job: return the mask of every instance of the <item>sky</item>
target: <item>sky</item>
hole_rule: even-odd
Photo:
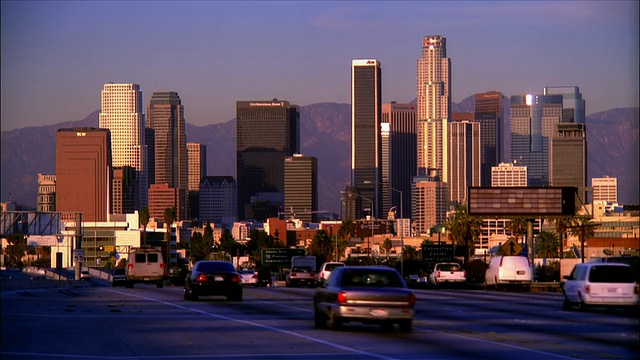
[[[369,1],[192,1],[11,1],[1,0],[1,131],[83,119],[92,112],[100,109],[100,93],[105,82],[141,84],[145,109],[154,91],[177,91],[184,105],[186,122],[199,126],[224,122],[235,118],[236,101],[282,99],[301,106],[324,102],[350,103],[350,70],[352,59],[376,58],[381,64],[383,101],[411,102],[416,96],[416,65],[421,53],[421,38],[430,35],[441,35],[447,38],[447,53],[452,65],[451,101],[458,102],[475,93],[497,90],[508,96],[527,93],[542,94],[544,86],[578,86],[586,102],[586,115],[618,107],[638,107],[639,91],[639,1],[512,1]]]

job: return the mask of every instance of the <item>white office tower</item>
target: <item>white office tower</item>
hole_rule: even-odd
[[[442,182],[449,183],[449,176],[447,166],[448,162],[447,143],[447,123],[450,117],[451,97],[451,64],[450,59],[446,57],[446,38],[438,35],[433,35],[422,38],[422,54],[417,63],[417,115],[418,125],[417,129],[418,141],[417,150],[418,154],[418,175],[426,173],[426,169],[438,169],[440,177]]]
[[[593,201],[602,201],[609,202],[614,204],[618,204],[617,183],[617,177],[612,177],[606,176],[602,178],[592,178],[593,197]]]
[[[491,187],[527,187],[527,166],[518,166],[513,163],[501,163],[497,166],[493,166],[491,169]]]
[[[101,111],[99,115],[99,127],[109,129],[111,134],[112,162],[112,167],[118,167],[131,166],[136,171],[135,186],[136,192],[134,199],[136,211],[148,206],[148,191],[146,150],[144,133],[145,123],[143,108],[142,93],[139,85],[130,83],[120,84],[109,83],[104,85],[101,95]]]

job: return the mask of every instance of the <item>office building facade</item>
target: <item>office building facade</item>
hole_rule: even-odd
[[[166,209],[174,207],[176,208],[176,217],[175,221],[181,221],[186,219],[186,189],[173,188],[165,183],[163,184],[152,184],[149,189],[149,213],[151,217],[164,221],[164,214]]]
[[[543,95],[547,96],[554,95],[558,95],[562,96],[563,110],[563,123],[574,123],[585,124],[585,100],[583,99],[578,87],[572,86],[555,86],[551,87],[543,87]]]
[[[155,137],[155,170],[154,183],[161,184],[166,184],[171,188],[187,190],[188,186],[188,159],[185,126],[184,109],[180,98],[176,92],[170,91],[166,92],[154,92],[148,105],[146,127],[154,129]]]
[[[439,169],[440,177],[443,182],[448,182],[449,178],[447,166],[448,161],[447,126],[451,111],[451,63],[446,54],[446,38],[437,35],[423,37],[421,57],[417,60],[417,150],[418,174],[424,174],[427,169]]]
[[[382,213],[382,178],[381,159],[382,155],[381,132],[382,90],[382,73],[380,61],[373,59],[359,59],[352,60],[351,75],[351,110],[352,114],[351,133],[351,185],[357,188],[360,195],[373,201],[373,217],[380,217]]]
[[[284,210],[285,214],[292,216],[306,223],[313,223],[317,222],[318,216],[318,181],[317,158],[300,154],[294,154],[293,156],[285,158],[284,171],[285,171],[284,200]]]
[[[491,187],[509,187],[520,186],[524,187],[528,186],[527,179],[527,170],[526,166],[519,166],[512,163],[501,163],[496,166],[492,167],[491,183]]]
[[[111,211],[110,197],[111,193],[112,167],[111,168],[112,158],[110,131],[106,129],[84,128],[70,128],[66,129],[59,129],[56,133],[56,211],[65,212],[82,212],[84,222],[106,221]]]
[[[127,214],[134,213],[135,209],[135,199],[134,195],[135,191],[135,169],[129,166],[123,166],[125,167],[113,168],[112,199],[112,214]]]
[[[55,201],[56,193],[56,174],[45,174],[39,173],[38,176],[37,208],[37,212],[51,212],[56,211]]]
[[[475,94],[475,121],[480,122],[481,138],[481,186],[488,186],[491,182],[491,169],[499,163],[509,161],[508,153],[510,152],[507,145],[504,140],[508,140],[509,136],[503,136],[503,132],[509,130],[505,116],[509,106],[509,99],[500,92],[494,91],[489,92]]]
[[[436,169],[427,170],[426,176],[416,176],[413,181],[412,196],[412,219],[413,233],[418,236],[429,234],[432,227],[436,225],[443,225],[446,220],[446,213],[449,207],[449,189],[447,183],[442,182],[437,174]]]
[[[199,191],[200,182],[207,174],[207,149],[206,145],[194,142],[187,142],[188,162],[188,191]]]
[[[250,213],[257,213],[251,211],[251,197],[261,193],[279,194],[283,199],[284,189],[284,158],[300,152],[300,118],[299,107],[286,101],[274,99],[266,101],[240,101],[236,102],[237,114],[236,121],[237,168],[237,186],[238,214],[240,219],[244,220],[248,209]],[[276,211],[282,204],[272,204]]]
[[[592,182],[591,185],[593,189],[593,202],[600,201],[608,202],[613,203],[618,203],[618,194],[617,177],[612,177],[606,176],[602,178],[592,178]]]
[[[416,106],[412,104],[400,104],[393,102],[382,104],[381,136],[382,142],[382,155],[381,159],[382,177],[382,208],[384,212],[395,206],[397,211],[398,218],[401,213],[404,218],[411,218],[411,196],[412,178],[416,174],[417,162],[417,135]],[[402,201],[399,200],[402,194]],[[400,208],[402,203],[402,211]]]
[[[469,186],[480,186],[481,180],[481,124],[477,122],[461,121],[453,121],[448,124],[448,142],[449,146],[447,150],[449,152],[448,157],[449,161],[447,165],[450,178],[449,183],[450,202],[459,204],[467,202],[467,195]]]
[[[587,204],[587,161],[586,157],[587,153],[587,147],[585,125],[584,123],[558,123],[556,126],[556,132],[551,139],[550,156],[550,186],[568,186],[577,188],[576,209],[580,209],[583,205]]]
[[[99,115],[99,127],[111,131],[112,167],[132,166],[136,171],[136,191],[135,196],[136,210],[140,210],[148,205],[147,150],[145,143],[145,121],[143,111],[143,105],[142,92],[138,84],[126,83],[115,84],[109,83],[104,85],[101,95],[101,111]]]
[[[235,179],[230,176],[205,176],[201,181],[199,188],[200,195],[199,198],[200,220],[204,225],[208,222],[217,224],[229,222],[231,225],[237,216],[237,185]]]

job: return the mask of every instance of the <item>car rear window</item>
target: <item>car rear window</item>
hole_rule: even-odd
[[[460,266],[457,264],[440,264],[439,266],[438,264],[438,269],[442,271],[458,271],[460,270]]]
[[[114,270],[114,275],[125,275],[125,269],[119,268]]]
[[[231,272],[235,271],[235,269],[233,265],[229,263],[220,261],[222,262],[203,262],[198,264],[196,270],[200,272],[208,272],[227,271],[231,271]]]
[[[344,264],[326,264],[325,266],[325,270],[329,271],[333,271],[334,268],[345,266]]]
[[[392,271],[388,271],[371,269],[351,269],[343,272],[341,283],[342,286],[373,287],[405,287],[399,275]]]
[[[309,267],[293,267],[291,271],[294,272],[303,272],[307,273],[308,272],[312,272],[312,269]]]
[[[593,283],[634,283],[634,278],[631,267],[621,266],[611,266],[603,265],[601,266],[593,266],[589,274],[589,281]]]

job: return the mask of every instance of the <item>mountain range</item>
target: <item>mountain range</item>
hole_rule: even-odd
[[[319,209],[338,213],[340,208],[340,193],[350,181],[351,104],[329,103],[318,103],[300,107],[301,141],[301,152],[305,155],[318,157]],[[618,178],[619,204],[640,204],[639,178],[639,108],[619,108],[592,114],[586,117],[587,140],[588,186],[592,177],[612,176]],[[22,128],[1,132],[1,201],[14,201],[35,208],[36,202],[38,173],[55,174],[55,134],[58,128],[83,127],[98,127],[98,110],[81,120],[63,122],[52,125]],[[223,123],[201,126],[186,124],[187,140],[207,145],[207,175],[230,175],[235,177],[235,137],[236,130],[235,119]],[[475,97],[471,96],[458,103],[452,103],[452,112],[466,112],[473,111]]]

